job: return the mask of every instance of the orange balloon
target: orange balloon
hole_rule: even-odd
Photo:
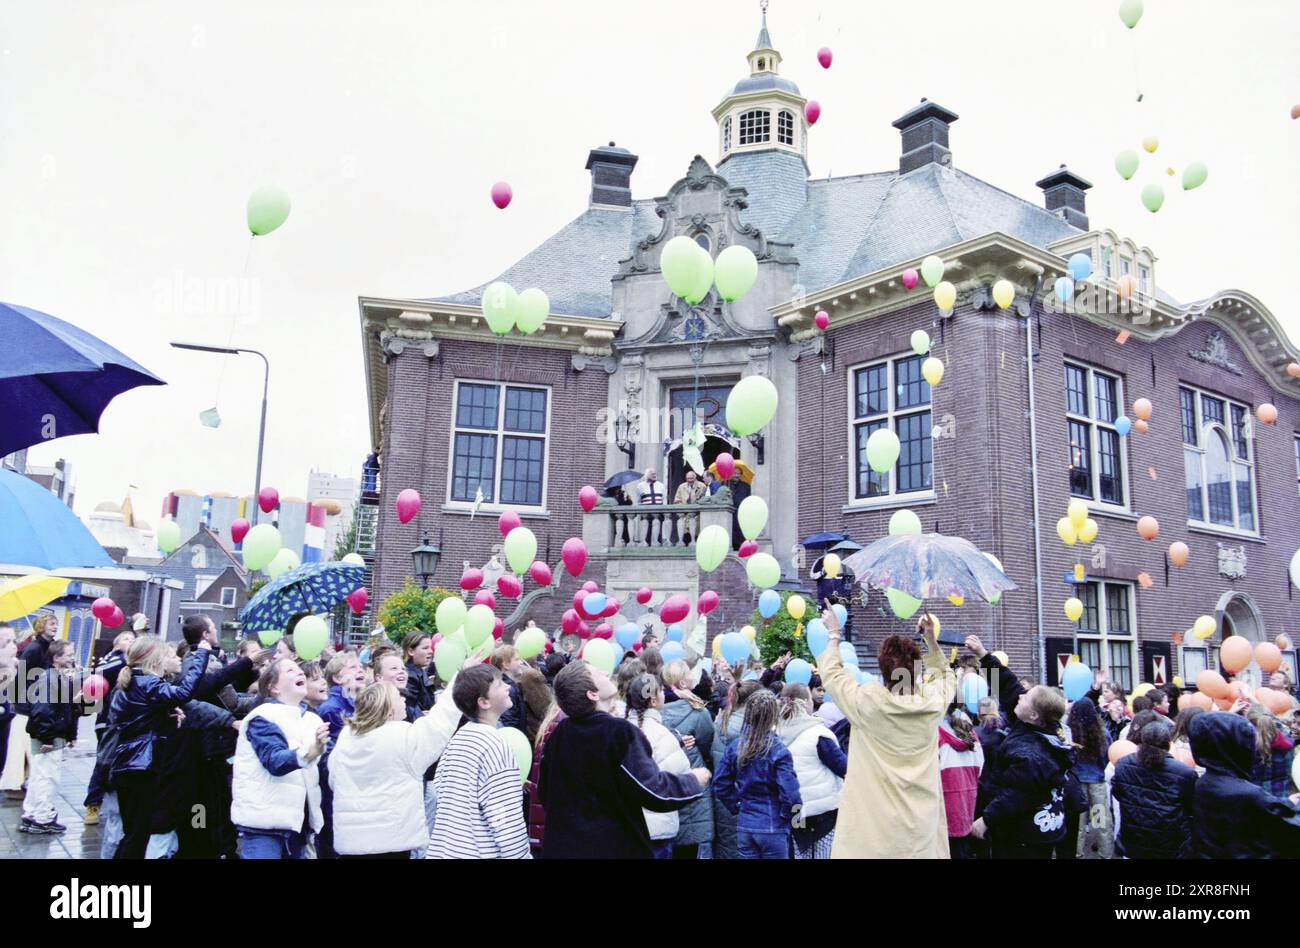
[[[1240,635],[1234,635],[1225,639],[1220,649],[1220,663],[1227,672],[1234,674],[1239,673],[1250,664],[1253,652],[1249,641]]]
[[[1177,710],[1181,711],[1192,705],[1192,699],[1194,698],[1194,694],[1190,693],[1184,693],[1179,696],[1177,703]]]
[[[1214,706],[1214,701],[1206,694],[1198,692],[1191,695],[1190,705],[1206,711],[1212,710]]]
[[[1291,377],[1300,377],[1300,363],[1292,362],[1286,366],[1287,374]]]
[[[1294,105],[1291,109],[1291,117],[1293,120],[1300,119],[1300,104]]]
[[[1190,748],[1180,744],[1171,749],[1171,754],[1175,759],[1189,767],[1195,768],[1197,766],[1195,761],[1190,752]]]
[[[1143,419],[1137,419],[1131,423],[1134,431],[1140,434],[1146,434],[1149,429],[1148,422]]]
[[[1219,710],[1227,711],[1231,710],[1235,700],[1231,698],[1223,698],[1221,699],[1215,699],[1214,703]]]
[[[1148,515],[1141,517],[1137,524],[1137,532],[1140,537],[1149,541],[1157,538],[1159,531],[1159,526],[1158,521],[1153,517]]]
[[[1113,764],[1117,764],[1119,760],[1137,752],[1137,745],[1130,741],[1126,740],[1117,740],[1110,745],[1108,752],[1109,761]]]
[[[1117,293],[1120,299],[1128,300],[1138,287],[1138,281],[1131,274],[1121,276],[1117,282]]]
[[[1172,564],[1177,567],[1182,567],[1187,563],[1189,556],[1189,549],[1186,544],[1181,541],[1176,541],[1170,545],[1168,552],[1169,558]]]
[[[1199,691],[1211,698],[1218,699],[1227,697],[1229,693],[1228,684],[1222,675],[1210,669],[1204,669],[1197,675],[1196,684]]]
[[[1257,409],[1257,417],[1261,423],[1271,425],[1276,423],[1278,416],[1278,412],[1275,406],[1270,403],[1261,403]]]
[[[1270,688],[1259,688],[1256,693],[1256,699],[1268,709],[1273,715],[1283,715],[1293,708],[1293,700],[1288,693]]]
[[[1284,651],[1289,651],[1292,647],[1291,639],[1285,634],[1280,634],[1275,638],[1275,643],[1279,650]]]
[[[1132,408],[1133,413],[1136,418],[1142,420],[1149,420],[1153,410],[1152,402],[1145,398],[1140,398],[1133,403]]]
[[[1247,700],[1251,700],[1252,696],[1250,689],[1240,681],[1233,681],[1228,683],[1229,695],[1224,699],[1233,702],[1243,698]]]
[[[1278,670],[1282,663],[1282,653],[1275,643],[1261,642],[1256,645],[1254,653],[1256,662],[1264,673],[1269,674]]]

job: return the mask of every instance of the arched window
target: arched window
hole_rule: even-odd
[[[770,112],[763,110],[753,110],[740,115],[740,133],[739,142],[741,146],[766,142],[770,141]]]
[[[722,134],[722,149],[724,153],[730,150],[731,146],[732,130],[732,118],[729,116],[724,119]]]
[[[784,110],[779,113],[778,120],[778,141],[780,144],[791,145],[794,143],[794,118],[793,113],[787,110]]]
[[[766,61],[765,57],[760,57],[758,60],[757,67],[759,71],[764,71],[766,68]]]
[[[702,231],[694,235],[695,242],[705,250],[711,252],[711,242],[708,232]]]

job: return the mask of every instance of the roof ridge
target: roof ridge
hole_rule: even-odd
[[[891,193],[901,176],[895,173],[886,190],[879,199],[873,212],[864,229],[862,238],[849,256],[845,265],[845,269],[840,275],[840,281],[851,277],[849,270],[853,269],[853,263],[858,257],[862,250],[863,244],[870,240],[873,232],[874,226],[888,200]]]
[[[1067,223],[1045,208],[1019,195],[1009,191],[982,178],[954,167],[950,169],[960,177],[980,184],[1012,199],[1056,221]],[[1085,232],[1075,227],[1081,233]]]
[[[950,219],[952,228],[961,242],[979,235],[967,235],[962,228],[958,216],[954,211],[946,190],[941,167],[937,165],[932,165],[932,177],[937,185],[937,190]]]

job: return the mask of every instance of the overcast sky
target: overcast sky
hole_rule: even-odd
[[[50,312],[104,338],[170,383],[120,396],[104,414],[101,434],[59,440],[31,451],[31,463],[73,462],[79,513],[136,485],[136,508],[153,521],[168,489],[251,491],[261,384],[260,360],[177,352],[173,339],[256,347],[272,360],[264,484],[302,496],[311,467],[355,476],[369,447],[357,296],[441,296],[488,280],[584,209],[588,195],[587,151],[612,139],[640,156],[632,187],[638,199],[664,194],[698,153],[716,162],[713,107],[742,75],[760,22],[757,0],[498,2],[227,0],[219,4],[163,0],[9,2],[0,5],[0,299]],[[800,3],[772,0],[768,23],[786,75],[824,107],[807,156],[814,176],[896,168],[900,140],[889,123],[926,96],[959,113],[951,141],[955,166],[1036,202],[1034,181],[1063,162],[1097,184],[1087,198],[1091,221],[1153,248],[1160,286],[1184,302],[1230,286],[1253,292],[1299,337],[1294,294],[1300,126],[1288,113],[1300,99],[1300,15],[1293,1],[1151,0],[1135,32],[1121,26],[1117,0],[1064,4],[1035,0]],[[267,182],[285,187],[295,204],[285,227],[249,246],[243,211],[249,192]],[[1161,149],[1128,184],[1113,171],[1114,155],[1158,134]],[[1210,166],[1209,184],[1187,195],[1162,170],[1200,159]],[[1165,208],[1154,217],[1139,205],[1140,187],[1158,175],[1171,186]],[[499,178],[513,183],[515,202],[503,213],[490,204],[489,188]],[[217,431],[199,426],[197,414],[217,402],[224,422]],[[820,69],[814,53],[825,44],[835,51],[831,70]]]

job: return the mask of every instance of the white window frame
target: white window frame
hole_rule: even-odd
[[[1112,279],[1114,275],[1114,250],[1110,247],[1101,247],[1101,268],[1102,274],[1105,279]]]
[[[731,150],[732,142],[732,116],[728,115],[723,119],[722,134],[722,150],[724,154]]]
[[[781,109],[777,115],[777,144],[792,146],[796,145],[796,124],[794,113],[788,109]],[[782,121],[788,117],[789,123],[789,141],[782,141]]]
[[[772,112],[767,109],[757,108],[748,110],[740,114],[738,145],[742,147],[772,143]],[[750,133],[753,137],[746,141],[746,119],[751,116],[756,117],[751,120]],[[757,137],[761,121],[765,130],[763,137]],[[763,119],[756,118],[761,115]]]
[[[1238,536],[1259,537],[1260,501],[1256,459],[1253,415],[1251,406],[1218,393],[1181,382],[1178,388],[1193,393],[1195,423],[1198,439],[1198,445],[1190,445],[1183,440],[1181,406],[1181,393],[1179,397],[1179,430],[1181,446],[1184,452],[1184,474],[1186,478],[1186,453],[1192,451],[1200,455],[1202,517],[1209,518],[1207,455],[1207,440],[1212,432],[1221,433],[1227,442],[1230,466],[1233,472],[1231,495],[1234,525],[1216,524],[1207,519],[1195,520],[1188,514],[1187,524],[1198,529]],[[1250,472],[1250,476],[1254,529],[1240,528],[1240,513],[1237,500],[1236,473],[1238,466],[1244,466]],[[1247,459],[1238,458],[1232,432],[1232,411],[1234,407],[1242,409],[1244,420],[1244,436],[1247,449]],[[1204,420],[1202,396],[1223,402],[1225,419],[1223,423]],[[1298,459],[1298,485],[1300,485],[1300,456]]]
[[[450,509],[473,510],[473,501],[452,500],[456,437],[458,433],[493,435],[497,443],[494,465],[493,501],[481,504],[478,510],[501,512],[506,508],[536,513],[546,513],[549,482],[549,465],[551,442],[550,430],[554,404],[554,392],[551,386],[467,378],[455,380],[450,411],[450,434],[448,446],[445,506]],[[506,435],[532,438],[543,437],[542,481],[540,504],[501,503],[501,480],[503,440]],[[507,388],[531,389],[546,392],[546,423],[544,433],[505,431],[505,392]],[[497,387],[500,391],[495,429],[459,428],[456,423],[461,384]]]
[[[196,586],[195,600],[199,599],[220,577],[220,574],[199,574],[195,576]]]
[[[235,607],[237,599],[237,591],[236,587],[222,587],[220,605],[224,608],[231,608]]]
[[[1116,373],[1099,369],[1078,360],[1066,359],[1062,371],[1062,382],[1064,388],[1067,424],[1065,433],[1067,450],[1072,451],[1069,435],[1069,422],[1074,421],[1088,426],[1091,466],[1090,475],[1093,498],[1083,498],[1091,509],[1126,513],[1131,511],[1132,493],[1128,461],[1127,438],[1118,436],[1114,422],[1106,423],[1097,418],[1095,376],[1100,375],[1115,382],[1117,419],[1125,415],[1124,378]],[[1118,441],[1121,487],[1124,499],[1122,504],[1101,500],[1098,428],[1104,428],[1117,434]],[[1075,414],[1069,410],[1069,394],[1065,376],[1066,370],[1072,367],[1085,373],[1089,416]],[[1071,498],[1078,497],[1071,492]]]
[[[848,507],[866,509],[882,507],[903,507],[937,499],[934,483],[934,459],[932,435],[931,477],[932,485],[930,489],[900,493],[896,489],[898,461],[888,474],[889,487],[886,493],[873,497],[857,497],[857,425],[868,420],[886,419],[888,429],[896,431],[896,419],[928,411],[931,416],[931,433],[934,427],[933,386],[929,405],[900,409],[896,408],[897,388],[896,362],[916,357],[910,350],[852,365],[847,368],[848,466]],[[888,365],[887,395],[888,399],[887,410],[883,413],[859,418],[856,412],[856,372],[880,366]]]
[[[1143,295],[1153,295],[1151,291],[1150,274],[1150,267],[1144,264],[1138,264],[1138,292]]]
[[[1134,685],[1141,681],[1142,671],[1138,665],[1137,645],[1138,641],[1137,616],[1134,584],[1107,580],[1093,580],[1081,585],[1096,587],[1098,599],[1098,632],[1082,631],[1077,621],[1072,627],[1078,641],[1099,642],[1102,665],[1113,678],[1115,666],[1110,660],[1111,651],[1114,646],[1127,646],[1129,653],[1129,672],[1132,680],[1124,689],[1130,692]],[[1130,628],[1128,635],[1111,635],[1109,628],[1109,619],[1107,605],[1107,587],[1116,587],[1125,591]]]

